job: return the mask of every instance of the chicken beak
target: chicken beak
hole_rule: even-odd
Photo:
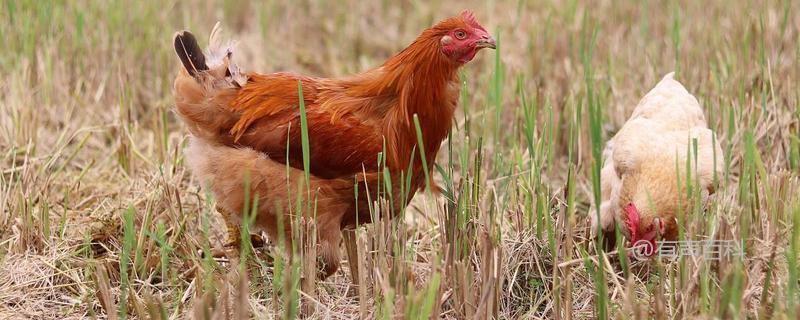
[[[476,42],[476,48],[487,48],[496,49],[496,43],[494,39],[490,36],[488,35],[484,35],[477,41]]]

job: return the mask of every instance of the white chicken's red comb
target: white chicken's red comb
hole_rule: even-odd
[[[637,242],[638,238],[638,229],[640,222],[640,217],[639,213],[637,209],[633,203],[629,203],[628,205],[624,207],[624,212],[625,210],[627,216],[626,223],[628,228],[631,235],[631,243]]]

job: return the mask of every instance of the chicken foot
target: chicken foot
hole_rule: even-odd
[[[220,214],[225,222],[227,231],[227,239],[222,250],[217,250],[212,252],[212,256],[216,258],[228,256],[228,251],[231,250],[237,252],[241,249],[242,242],[241,241],[241,230],[239,225],[235,222],[234,215],[225,209],[217,205],[216,209]],[[255,234],[250,234],[250,241],[253,248],[260,248],[266,246],[266,240],[259,235]]]

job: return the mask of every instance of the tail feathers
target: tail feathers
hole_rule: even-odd
[[[664,76],[648,94],[649,96],[652,92],[657,95],[660,94],[666,96],[692,96],[686,89],[681,82],[674,79],[675,72],[670,72]]]
[[[188,31],[177,32],[174,38],[174,48],[181,62],[188,73],[193,77],[197,78],[200,71],[206,71],[210,69],[207,66],[205,57],[200,48],[194,35]]]
[[[194,136],[214,142],[225,142],[229,140],[228,130],[239,120],[239,114],[231,110],[229,106],[230,101],[237,95],[238,91],[246,82],[246,77],[236,66],[231,63],[232,51],[232,41],[223,46],[219,37],[221,28],[218,22],[212,30],[209,40],[209,49],[204,52],[200,47],[196,38],[191,32],[183,31],[176,33],[174,40],[174,48],[184,70],[179,73],[174,81],[176,111]]]
[[[220,39],[221,27],[220,22],[217,22],[213,28],[209,36],[208,55],[209,64],[213,67],[221,66],[230,67],[230,60],[232,56],[234,43],[233,41],[229,41],[223,45],[221,38]],[[225,76],[231,76],[231,70],[226,70]]]
[[[222,29],[218,21],[210,32],[208,48],[205,55],[200,47],[194,35],[188,31],[182,31],[175,34],[174,43],[175,50],[185,70],[193,77],[199,81],[207,80],[200,77],[204,74],[209,74],[215,86],[242,87],[246,82],[246,77],[236,65],[232,63],[233,48],[236,42],[230,41],[224,43],[221,41],[220,34]]]

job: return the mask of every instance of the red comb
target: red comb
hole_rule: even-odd
[[[461,12],[461,15],[464,20],[470,22],[477,22],[474,13],[470,10],[465,10]]]
[[[640,222],[640,218],[639,213],[637,209],[633,203],[629,203],[628,205],[623,208],[626,213],[627,219],[626,223],[631,235],[631,241],[632,243],[638,240],[638,229]]]
[[[466,23],[472,27],[478,29],[485,31],[486,31],[484,27],[479,24],[474,14],[471,10],[465,10],[461,12],[461,16],[465,23]]]

